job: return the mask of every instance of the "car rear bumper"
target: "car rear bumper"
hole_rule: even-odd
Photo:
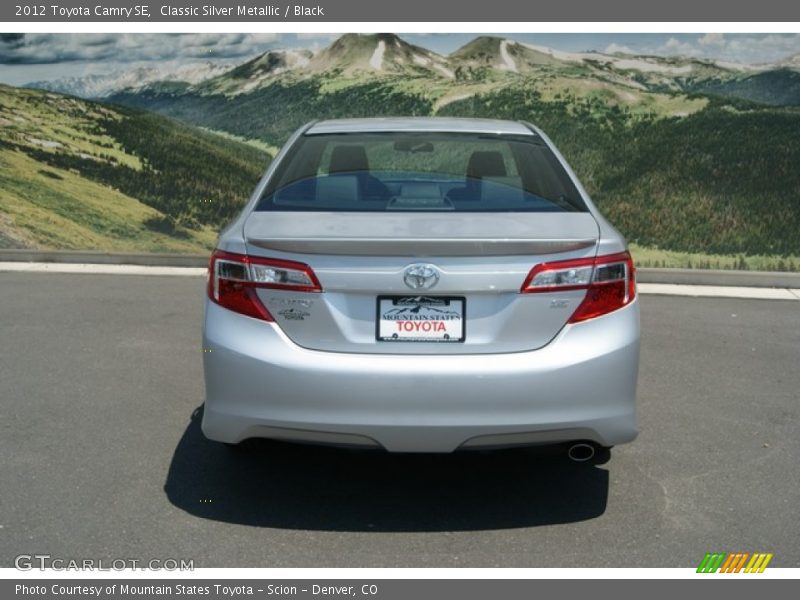
[[[232,443],[255,437],[384,448],[395,452],[449,452],[460,448],[493,447],[588,440],[610,447],[636,438],[635,399],[639,354],[639,301],[603,317],[566,327],[546,346],[534,351],[505,354],[456,355],[400,355],[331,353],[305,349],[293,343],[276,325],[233,313],[207,300],[204,333],[206,400],[201,429],[209,439]]]

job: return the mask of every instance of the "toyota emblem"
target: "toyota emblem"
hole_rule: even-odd
[[[430,264],[413,264],[406,268],[404,274],[404,281],[407,286],[412,289],[429,289],[433,287],[438,283],[439,277],[439,272],[437,268]]]

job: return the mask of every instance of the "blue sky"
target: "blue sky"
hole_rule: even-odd
[[[52,34],[0,34],[0,82],[18,85],[32,81],[108,73],[147,65],[170,68],[209,60],[234,63],[242,62],[262,52],[277,48],[322,48],[341,34],[208,33],[186,34],[102,34],[56,33]],[[574,33],[496,34],[496,35],[566,51],[580,51],[623,52],[669,56],[679,55],[749,63],[773,62],[800,53],[800,34],[749,34]],[[481,33],[448,33],[400,34],[405,40],[443,54],[448,54]]]

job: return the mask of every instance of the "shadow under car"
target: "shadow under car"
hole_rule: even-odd
[[[369,531],[402,532],[487,530],[526,527],[583,521],[604,514],[608,493],[608,469],[569,461],[562,447],[542,447],[487,451],[466,451],[449,454],[402,454],[295,444],[266,440],[249,440],[235,449],[206,439],[201,431],[202,406],[195,410],[173,456],[164,488],[170,502],[191,514],[213,520],[261,527],[333,531]]]

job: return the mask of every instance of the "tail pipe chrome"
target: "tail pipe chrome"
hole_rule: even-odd
[[[569,458],[575,462],[585,462],[591,460],[596,455],[596,448],[593,444],[582,442],[569,445],[567,452]]]

